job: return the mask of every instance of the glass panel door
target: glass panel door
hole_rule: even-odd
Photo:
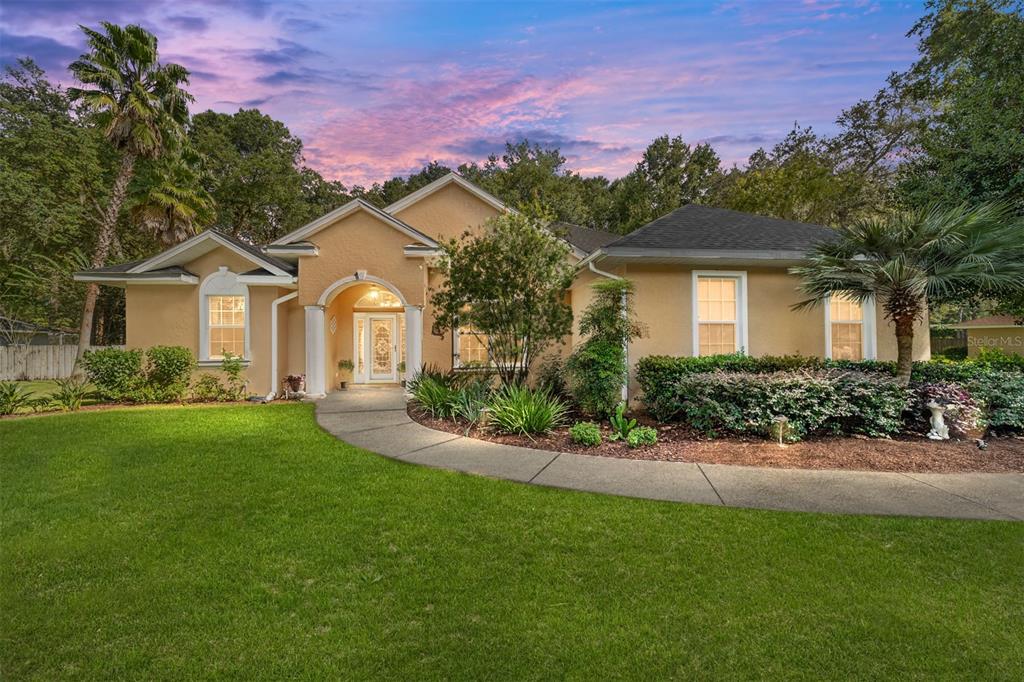
[[[370,337],[370,350],[369,354],[370,366],[370,379],[380,381],[396,381],[395,340],[395,317],[369,317]]]

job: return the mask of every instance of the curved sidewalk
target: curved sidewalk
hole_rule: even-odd
[[[326,431],[351,444],[402,461],[540,485],[634,497],[725,506],[813,512],[1011,520],[1024,520],[1024,474],[931,474],[759,468],[740,466],[632,460],[554,452],[490,443],[424,427],[407,417],[404,393],[398,388],[369,387],[334,393],[316,403],[317,421]]]

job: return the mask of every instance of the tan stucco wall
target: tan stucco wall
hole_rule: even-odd
[[[403,252],[404,247],[414,240],[366,211],[357,211],[312,235],[309,240],[319,246],[319,255],[299,258],[299,305],[315,305],[325,290],[340,279],[352,276],[359,270],[365,270],[368,275],[384,279],[397,287],[410,305],[422,305],[425,297],[425,268],[423,259],[406,257]]]
[[[1024,355],[1024,328],[1005,328],[1001,329],[967,329],[967,341],[968,355],[975,358],[980,352],[982,348],[993,349],[1000,349],[1007,353]]]
[[[794,311],[790,306],[803,299],[797,288],[798,280],[781,268],[736,268],[719,269],[747,272],[747,307],[749,354],[754,356],[798,354],[821,357],[825,355],[825,310],[820,306],[806,311]],[[631,368],[641,358],[652,355],[692,356],[692,269],[672,265],[633,265],[626,268],[607,268],[614,274],[623,275],[634,282],[636,314],[647,329],[646,335],[630,344],[629,357]],[[572,296],[574,320],[573,345],[579,342],[578,317],[592,298],[590,286],[598,276],[584,271],[573,285]],[[876,306],[876,333],[878,360],[896,360],[896,345],[892,326],[885,320],[880,306]],[[915,330],[914,359],[930,358],[927,322],[922,321]],[[631,393],[639,390],[635,381],[631,381]]]
[[[129,284],[126,288],[126,345],[130,348],[146,348],[156,345],[178,345],[186,347],[199,358],[199,285],[155,285]],[[265,395],[271,388],[270,367],[271,342],[270,335],[271,304],[273,300],[289,292],[272,286],[249,286],[250,346],[250,364],[245,373],[249,383],[248,390]],[[253,269],[255,265],[227,248],[219,247],[184,265],[186,269],[198,276],[200,282],[222,266],[237,274]]]
[[[452,183],[395,214],[402,221],[433,238],[444,240],[458,237],[468,229],[480,226],[488,219],[498,214],[498,210],[455,183]]]

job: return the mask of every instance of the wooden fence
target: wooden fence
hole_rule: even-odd
[[[13,346],[0,346],[0,380],[36,380],[66,378],[70,375],[73,369],[77,351],[77,345],[15,345]]]

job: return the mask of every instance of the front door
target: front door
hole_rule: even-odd
[[[367,353],[369,360],[369,381],[397,381],[397,370],[396,353],[397,345],[395,315],[379,316],[370,315],[368,319],[369,333],[369,348]]]

